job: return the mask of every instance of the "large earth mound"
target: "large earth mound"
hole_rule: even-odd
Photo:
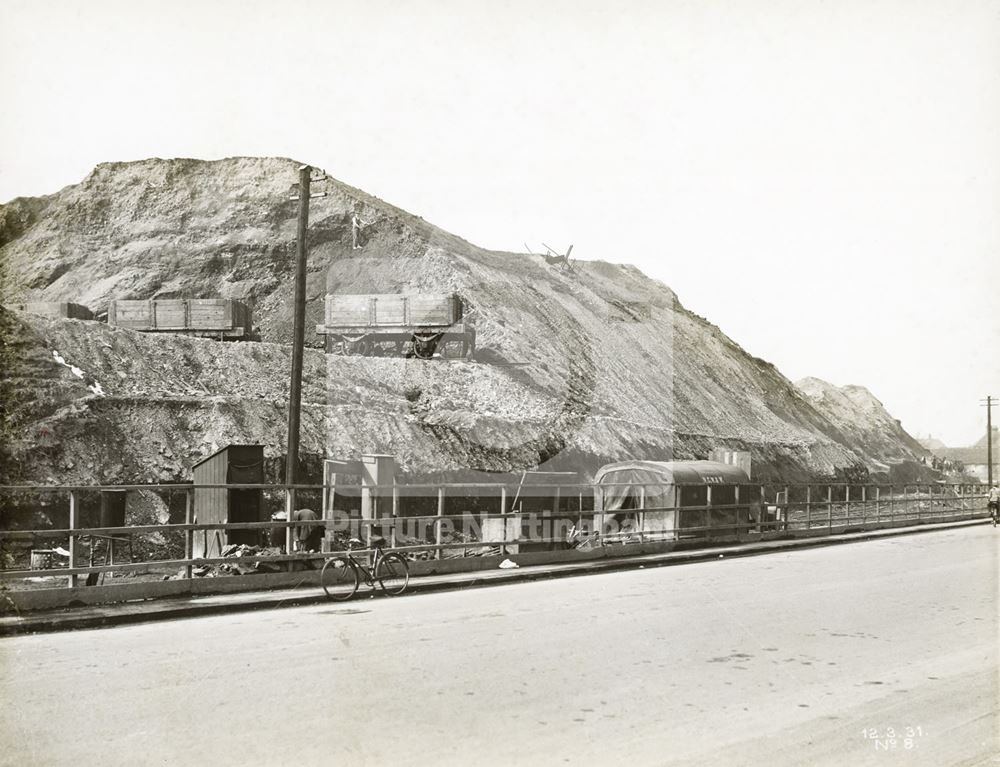
[[[892,464],[923,456],[929,456],[929,451],[917,440],[904,430],[900,422],[891,415],[877,398],[865,386],[851,385],[839,387],[817,378],[808,377],[797,382],[796,386],[803,392],[812,404],[854,444],[865,445],[870,455]],[[872,466],[877,471],[888,469],[876,466]]]
[[[590,472],[605,461],[632,457],[696,459],[715,447],[746,449],[753,454],[755,476],[785,480],[858,474],[923,451],[902,430],[854,430],[823,412],[770,364],[749,355],[710,323],[684,309],[670,289],[633,268],[594,260],[551,265],[539,256],[486,251],[348,185],[329,179],[313,188],[329,195],[313,201],[310,214],[307,330],[320,321],[326,292],[455,292],[472,308],[481,347],[476,362],[340,357],[309,350],[306,360],[302,449],[308,458],[353,456],[366,451],[394,452],[405,468],[422,476],[471,470],[506,471],[540,467]],[[4,343],[4,481],[189,480],[191,465],[216,447],[233,442],[263,443],[272,460],[284,451],[296,205],[287,198],[299,164],[287,159],[235,158],[219,161],[159,160],[101,165],[82,182],[45,198],[15,200],[0,208],[0,255],[3,302],[74,301],[101,313],[112,298],[235,297],[252,302],[263,343],[224,343],[176,336],[139,334],[88,321],[51,320],[12,310],[0,314]],[[352,249],[350,221],[355,213],[367,222],[360,249]]]

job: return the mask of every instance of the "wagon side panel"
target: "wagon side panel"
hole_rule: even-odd
[[[188,328],[187,307],[187,301],[180,299],[160,299],[152,302],[153,316],[153,326],[158,330],[182,330]]]
[[[449,326],[458,321],[461,315],[459,305],[459,301],[456,297],[448,295],[415,295],[409,297],[410,324],[417,326]]]
[[[228,330],[233,328],[233,301],[224,299],[191,299],[190,304],[190,330]]]
[[[400,326],[408,324],[407,319],[407,297],[393,294],[382,294],[373,296],[374,310],[374,324],[378,326]]]
[[[109,324],[119,327],[137,330],[146,330],[152,327],[152,314],[150,301],[140,300],[112,300],[109,307]]]
[[[371,324],[371,296],[365,295],[330,295],[326,297],[325,314],[325,325],[332,327],[348,327],[367,326]]]

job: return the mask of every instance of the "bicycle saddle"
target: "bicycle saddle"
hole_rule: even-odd
[[[380,548],[386,546],[386,540],[383,536],[373,535],[371,538],[371,542],[370,544],[372,548]]]

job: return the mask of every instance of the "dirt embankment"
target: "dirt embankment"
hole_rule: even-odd
[[[872,459],[889,464],[930,457],[930,453],[921,443],[905,431],[900,422],[891,415],[877,398],[865,386],[851,385],[839,387],[817,378],[810,377],[798,381],[796,385],[819,412],[838,428],[852,444],[865,445]],[[888,471],[888,466],[872,465],[874,471]]]
[[[309,456],[351,457],[366,451],[392,452],[412,472],[502,471],[541,467],[590,472],[602,462],[629,457],[696,458],[719,446],[751,450],[758,475],[790,481],[875,467],[908,447],[896,431],[879,441],[834,421],[769,364],[747,354],[714,326],[684,309],[669,288],[628,266],[574,260],[570,268],[549,265],[539,256],[485,251],[352,187],[330,180],[311,211],[307,328],[322,318],[322,297],[329,292],[458,292],[472,308],[481,350],[479,362],[330,357],[315,349],[306,355],[302,450]],[[190,479],[190,466],[216,447],[233,442],[263,443],[276,465],[285,442],[295,211],[286,196],[298,164],[289,160],[238,158],[214,162],[183,160],[101,165],[82,183],[41,200],[18,200],[0,209],[0,258],[5,266],[4,301],[72,300],[101,311],[112,298],[236,296],[252,302],[264,343],[230,343],[120,331],[97,322],[56,321],[10,312],[1,314],[9,364],[2,373],[9,439],[3,453],[3,476],[28,481],[132,481]],[[368,222],[360,249],[352,249],[350,220],[355,211]]]

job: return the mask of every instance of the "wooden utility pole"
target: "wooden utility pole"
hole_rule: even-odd
[[[993,485],[993,463],[992,442],[993,440],[991,416],[992,408],[997,405],[992,396],[987,396],[983,405],[987,410],[987,462],[988,484],[991,488]]]
[[[301,401],[301,389],[304,347],[305,299],[307,260],[307,240],[309,201],[311,197],[325,197],[326,193],[310,194],[310,188],[312,168],[306,164],[299,167],[299,179],[297,194],[289,198],[299,202],[297,235],[292,356],[289,399],[288,436],[285,477],[286,485],[293,486],[298,480]],[[295,491],[290,486],[286,492],[286,553],[292,553],[292,524],[295,505]],[[294,563],[290,561],[289,566],[290,571]],[[325,174],[318,180],[326,179]]]
[[[285,477],[288,485],[295,484],[297,477],[300,430],[301,386],[304,345],[305,297],[307,254],[307,235],[310,193],[311,167],[303,164],[299,170],[298,200],[299,206],[297,234],[293,337],[288,425],[288,436]]]

